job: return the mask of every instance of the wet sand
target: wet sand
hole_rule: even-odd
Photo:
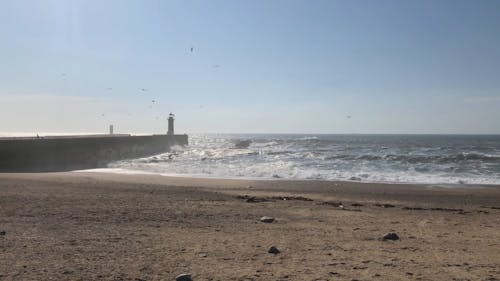
[[[0,280],[174,280],[179,273],[191,273],[194,280],[499,280],[500,272],[500,187],[453,189],[411,185],[370,184],[343,182],[215,180],[138,175],[126,175],[87,173],[42,173],[38,174],[0,174]],[[396,241],[382,241],[382,235],[394,231],[401,239]],[[258,221],[263,215],[277,218],[272,224]],[[282,251],[278,254],[267,253],[272,245]]]

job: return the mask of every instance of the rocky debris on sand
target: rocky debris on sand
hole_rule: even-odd
[[[275,218],[273,217],[268,216],[264,216],[260,218],[260,221],[264,223],[271,223],[275,221]]]
[[[405,206],[401,208],[404,210],[412,210],[437,211],[451,212],[455,212],[462,215],[470,213],[470,212],[460,208],[456,209],[457,208],[445,208],[439,207],[429,208],[415,207],[411,207]]]
[[[208,256],[208,253],[206,252],[201,252],[197,254],[199,255],[197,256],[204,258]]]
[[[0,231],[0,236],[5,236],[6,235],[6,231]]]
[[[276,200],[281,200],[285,201],[289,200],[306,201],[313,201],[313,199],[304,197],[302,196],[274,196],[270,198]]]
[[[280,252],[280,251],[277,247],[273,246],[269,248],[268,253],[275,254],[279,254]]]
[[[181,274],[177,276],[175,280],[178,281],[192,281],[192,279],[191,274]]]
[[[388,232],[390,233],[385,234],[382,239],[385,241],[388,240],[394,240],[392,241],[398,240],[400,239],[398,235],[397,234],[393,232]]]
[[[375,206],[385,208],[394,208],[395,206],[395,205],[384,203],[386,204],[382,204],[378,203],[373,205]]]
[[[248,203],[252,203],[265,202],[270,201],[264,198],[259,198],[254,196],[244,195],[239,195],[235,198],[243,200]]]
[[[246,199],[245,198],[245,202],[251,203],[256,202],[262,202],[255,197],[250,197]]]
[[[343,202],[334,202],[330,201],[326,201],[318,204],[323,205],[328,205],[341,208],[344,208],[343,204],[341,203]]]

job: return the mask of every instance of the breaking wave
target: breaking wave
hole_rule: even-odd
[[[174,147],[170,152],[150,157],[116,162],[111,164],[110,168],[128,171],[176,175],[225,178],[335,180],[343,180],[372,182],[443,184],[500,184],[500,136],[425,136],[329,135],[307,136],[285,135],[199,135],[190,137],[190,145],[186,147]],[[241,140],[249,140],[242,146],[236,148],[234,144]]]

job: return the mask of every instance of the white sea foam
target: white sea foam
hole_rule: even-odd
[[[468,137],[461,138],[457,137],[445,139],[420,136],[322,136],[315,137],[263,135],[249,136],[191,136],[189,147],[174,147],[171,152],[151,157],[110,163],[109,168],[120,170],[103,170],[108,172],[131,173],[150,173],[167,175],[222,178],[273,179],[312,180],[348,180],[366,182],[440,184],[447,185],[475,185],[500,184],[500,160],[498,156],[500,149],[500,137],[484,138],[480,136],[476,139]],[[244,149],[234,149],[234,139],[252,139],[251,145]]]

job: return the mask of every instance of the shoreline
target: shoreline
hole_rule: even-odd
[[[195,280],[443,280],[494,280],[500,273],[498,248],[500,244],[500,187],[452,189],[414,185],[396,185],[343,182],[234,180],[187,178],[160,176],[61,172],[63,173],[0,174],[0,234],[0,276],[0,280],[172,280],[181,273],[191,273]],[[394,231],[400,238],[396,241],[383,241],[383,235]],[[262,216],[271,216],[276,219],[272,224],[259,221]],[[267,250],[273,245],[281,252],[271,255]]]
[[[491,184],[483,183],[479,184],[443,183],[410,182],[399,182],[369,181],[347,180],[307,179],[272,178],[256,177],[221,177],[205,175],[187,174],[177,174],[159,173],[135,170],[131,170],[120,168],[96,168],[98,169],[93,169],[69,171],[69,172],[80,173],[88,173],[128,175],[144,175],[159,176],[171,178],[191,178],[196,179],[219,180],[230,180],[253,181],[266,181],[305,182],[322,182],[345,183],[373,184],[392,185],[401,185],[420,186],[431,187],[454,188],[500,188],[500,184]]]

